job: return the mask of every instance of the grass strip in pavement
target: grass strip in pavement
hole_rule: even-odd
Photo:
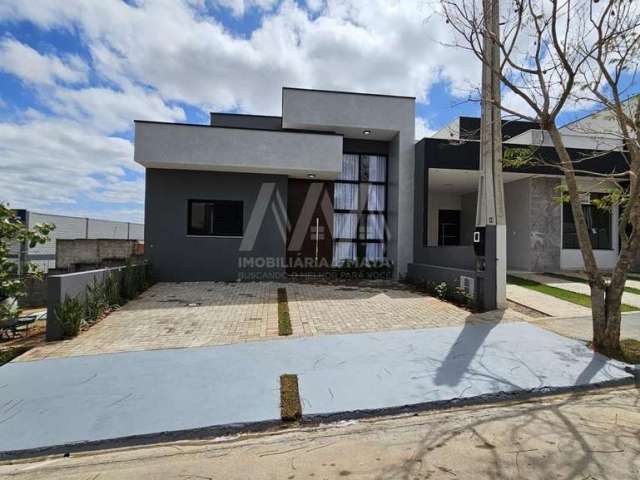
[[[30,350],[30,347],[14,347],[1,351],[0,352],[0,366],[5,364],[29,350]]]
[[[299,391],[298,378],[296,374],[284,374],[280,376],[281,418],[284,421],[295,421],[301,419],[302,413]]]
[[[287,336],[293,334],[292,329],[289,312],[287,295],[286,288],[278,288],[277,291],[278,313],[278,334],[281,336]]]
[[[561,279],[578,283],[588,284],[587,280],[583,278],[564,274],[552,273],[546,273],[546,271],[543,275]],[[640,289],[628,286],[624,286],[624,292],[640,295]],[[631,279],[634,279],[629,275],[627,276]]]
[[[586,307],[591,309],[591,299],[589,295],[574,292],[560,288],[547,285],[527,279],[522,278],[510,275],[507,275],[507,281],[508,283],[526,288],[572,303]],[[638,311],[640,309],[626,304],[622,304],[621,307],[622,312]]]

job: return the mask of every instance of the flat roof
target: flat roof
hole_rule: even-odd
[[[364,92],[344,91],[337,90],[315,89],[308,88],[290,87],[282,87],[283,90],[292,90],[305,91],[326,93],[339,94],[359,95],[366,96],[371,96],[393,98],[397,98],[410,99],[415,100],[416,97],[412,96],[406,96],[385,94],[369,93]]]
[[[290,129],[273,129],[249,127],[230,126],[226,126],[206,124],[195,124],[176,122],[169,122],[146,120],[134,120],[134,123],[141,123],[167,125],[184,126],[207,128],[225,129],[258,131],[265,132],[272,132],[276,133],[280,132],[289,133],[314,134],[321,135],[344,136],[343,134],[335,132],[320,130]]]

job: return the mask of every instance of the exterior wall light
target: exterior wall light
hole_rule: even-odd
[[[311,179],[313,179],[317,176],[315,174],[309,173],[311,174],[307,174],[307,177]]]
[[[365,131],[364,129],[362,133],[366,136],[370,135],[371,134],[371,130],[366,129]]]

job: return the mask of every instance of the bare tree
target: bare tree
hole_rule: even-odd
[[[606,2],[583,0],[510,0],[501,6],[499,31],[491,31],[484,19],[484,12],[492,0],[441,0],[443,16],[452,28],[456,38],[454,45],[472,52],[480,61],[484,61],[483,38],[488,35],[499,47],[501,57],[498,67],[494,67],[510,100],[499,105],[504,113],[517,118],[537,122],[555,149],[559,160],[552,165],[563,172],[568,200],[571,206],[579,245],[591,292],[593,324],[593,343],[596,350],[611,355],[619,355],[622,294],[630,267],[640,252],[640,97],[630,96],[638,91],[637,75],[640,59],[640,4],[631,0],[613,0]],[[597,263],[582,207],[582,198],[577,175],[595,176],[613,186],[609,194],[600,201],[599,207],[620,208],[620,250],[609,280]],[[577,133],[594,145],[590,163],[584,158],[572,158],[567,147],[567,133]],[[561,128],[558,119],[562,113],[580,108],[601,109],[592,119],[573,124],[573,132]],[[604,163],[607,148],[624,157],[624,171],[606,171],[602,164],[593,169],[594,159],[601,158]]]

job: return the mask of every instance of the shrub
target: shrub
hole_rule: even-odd
[[[461,287],[449,285],[445,282],[436,283],[427,281],[424,285],[426,291],[434,295],[441,300],[446,300],[473,310],[477,308],[475,297],[469,294]]]
[[[93,285],[87,286],[85,305],[87,322],[92,323],[96,322],[109,308],[110,306],[107,296],[106,282],[99,282],[94,279]]]
[[[81,325],[85,318],[85,305],[79,298],[66,296],[64,301],[55,308],[55,315],[62,331],[62,338],[65,339],[77,336],[80,330]]]
[[[120,282],[121,290],[120,288],[121,297],[126,301],[133,299],[143,290],[144,280],[144,270],[142,267],[134,266],[129,263],[121,270]]]
[[[120,292],[120,284],[117,272],[110,272],[105,282],[105,297],[108,304],[110,308],[119,306],[123,303]]]

